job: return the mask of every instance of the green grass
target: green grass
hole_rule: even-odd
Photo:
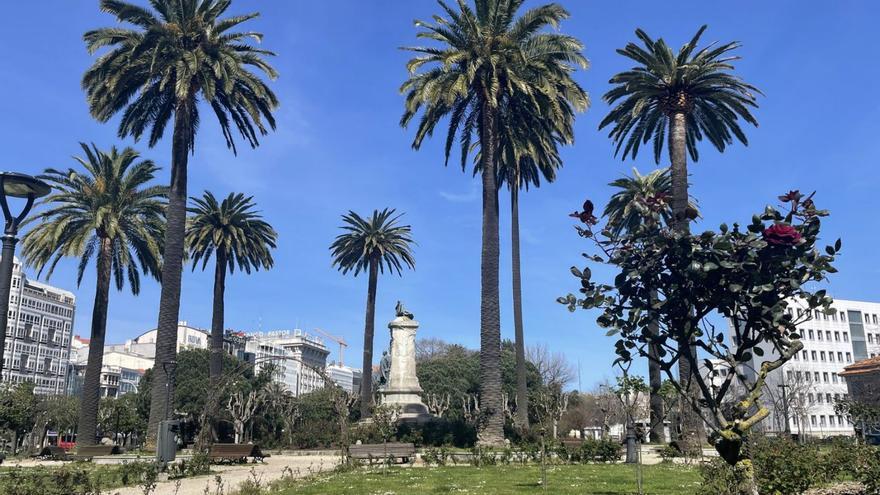
[[[608,465],[593,464],[589,465],[569,465],[548,467],[548,480],[546,492],[540,484],[541,475],[539,466],[501,466],[477,468],[466,466],[422,468],[391,468],[386,473],[380,468],[362,468],[347,472],[316,476],[308,481],[296,481],[277,492],[286,495],[319,495],[332,494],[365,495],[444,494],[490,494],[499,495],[551,493],[555,495],[596,494],[612,495],[637,493],[635,466],[620,464]],[[643,490],[645,494],[656,495],[666,494],[685,495],[694,492],[699,483],[699,476],[694,469],[679,465],[643,466]]]

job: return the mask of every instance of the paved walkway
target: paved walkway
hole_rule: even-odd
[[[211,465],[212,474],[158,483],[153,495],[184,495],[210,493],[210,494],[221,493],[225,495],[232,493],[246,480],[256,480],[263,486],[284,476],[298,478],[319,472],[333,469],[339,462],[339,456],[306,456],[274,455],[266,459],[265,463],[233,465]],[[112,490],[111,493],[117,495],[144,495],[140,486],[134,486]],[[222,485],[218,487],[216,478],[219,474]]]

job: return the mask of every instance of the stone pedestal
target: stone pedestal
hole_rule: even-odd
[[[423,403],[420,395],[422,391],[416,373],[415,346],[415,336],[419,325],[417,321],[405,316],[399,316],[388,324],[391,331],[391,364],[385,388],[380,391],[383,404],[399,407],[401,412],[400,419],[404,421],[412,421],[421,422],[434,418]]]

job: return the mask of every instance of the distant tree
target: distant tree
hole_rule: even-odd
[[[131,136],[137,140],[147,132],[151,148],[161,140],[168,124],[172,122],[171,178],[164,250],[155,363],[169,362],[175,357],[185,239],[188,155],[195,150],[195,139],[200,121],[199,102],[204,101],[214,113],[227,145],[235,153],[234,130],[252,147],[257,147],[259,137],[275,127],[273,112],[278,105],[276,95],[254,71],[260,71],[273,80],[278,74],[265,60],[272,52],[252,46],[249,41],[262,41],[262,34],[252,31],[233,32],[233,28],[257,17],[258,13],[221,18],[230,6],[232,0],[151,0],[149,9],[123,0],[101,0],[99,8],[124,25],[91,30],[82,35],[90,54],[107,49],[84,74],[82,79],[91,115],[102,123],[122,112],[118,130],[119,137]],[[157,366],[150,414],[148,442],[154,442],[158,424],[166,410],[166,383],[173,395],[174,382],[169,384],[162,366]]]
[[[536,368],[542,383],[549,387],[555,387],[563,390],[568,384],[576,378],[576,371],[573,365],[569,362],[564,353],[551,351],[546,344],[540,343],[527,347],[526,354],[527,361]]]
[[[410,225],[400,225],[398,221],[402,215],[395,215],[395,210],[386,208],[381,211],[375,209],[371,217],[363,217],[352,211],[342,217],[344,233],[337,236],[330,247],[333,263],[344,275],[351,272],[356,276],[362,271],[368,273],[368,289],[365,320],[363,358],[360,397],[361,418],[369,417],[372,403],[372,374],[376,292],[379,273],[387,271],[401,275],[404,266],[414,270],[415,264],[412,249],[413,242]]]
[[[34,393],[34,383],[23,382],[18,384],[5,383],[0,386],[0,429],[5,430],[11,434],[12,454],[15,455],[18,451],[20,441],[23,436],[33,429],[38,409],[38,400]]]
[[[48,169],[39,177],[53,186],[53,192],[42,200],[47,209],[33,214],[29,220],[35,226],[23,237],[23,251],[26,263],[36,268],[41,275],[46,268],[46,279],[50,278],[62,257],[78,257],[77,285],[81,283],[87,267],[95,258],[96,270],[96,288],[92,316],[88,359],[82,392],[77,436],[79,445],[93,445],[96,439],[96,427],[110,288],[112,283],[121,291],[127,280],[132,294],[139,294],[141,272],[155,278],[159,276],[164,229],[167,188],[151,184],[159,168],[150,160],[140,159],[138,152],[128,147],[119,152],[115,146],[107,152],[81,142],[85,158],[74,157],[83,170],[71,169],[64,170]]]
[[[213,255],[215,261],[212,314],[210,375],[214,384],[219,379],[222,369],[222,362],[224,334],[224,304],[227,270],[233,274],[236,268],[249,274],[252,270],[271,269],[274,263],[271,251],[276,247],[277,233],[260,215],[251,196],[231,193],[220,202],[207,190],[201,198],[191,198],[193,205],[189,210],[190,216],[187,222],[185,240],[193,270],[200,264],[203,271]]]
[[[439,356],[446,353],[452,345],[438,338],[430,337],[432,338],[425,338],[417,339],[416,344],[416,361],[419,362]]]
[[[103,432],[105,436],[113,438],[115,442],[129,447],[132,437],[142,437],[146,430],[146,418],[138,414],[136,394],[128,393],[117,398],[111,397],[106,397],[101,400],[98,418],[98,426]]]

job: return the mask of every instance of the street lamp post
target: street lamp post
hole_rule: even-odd
[[[15,247],[17,240],[18,228],[33,206],[35,200],[48,194],[51,190],[50,186],[44,182],[28,175],[10,172],[0,172],[0,202],[5,220],[5,227],[2,239],[2,251],[0,251],[0,381],[2,381],[2,369],[7,329],[8,311]],[[24,208],[18,215],[13,215],[10,210],[8,197],[23,198],[26,202]]]

